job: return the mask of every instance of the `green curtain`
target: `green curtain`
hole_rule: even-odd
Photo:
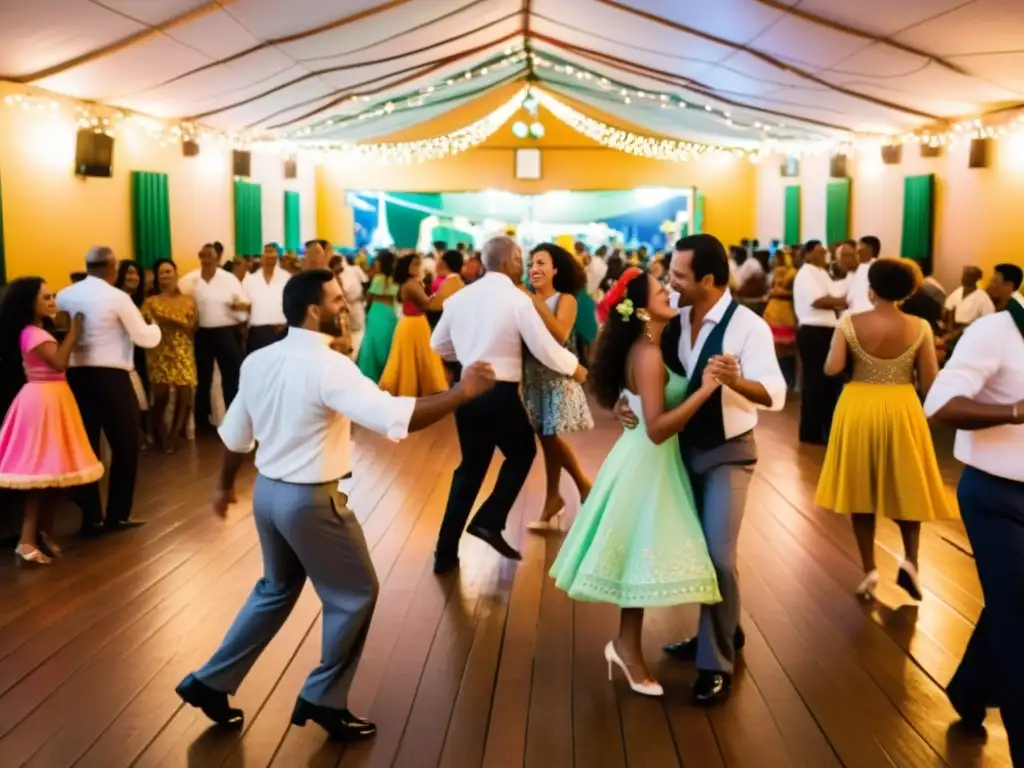
[[[784,225],[783,244],[795,244],[801,242],[801,189],[799,185],[790,185],[785,188],[784,211]]]
[[[440,193],[389,193],[385,205],[386,225],[396,248],[415,248],[418,242],[421,224],[424,219],[441,212],[442,202]]]
[[[235,233],[235,253],[239,256],[257,255],[262,253],[263,242],[262,233],[262,197],[260,185],[236,179],[234,183]]]
[[[286,251],[298,252],[301,240],[300,231],[300,200],[299,193],[294,191],[284,191],[284,247]]]
[[[699,234],[704,232],[704,194],[696,190],[693,197],[694,203],[694,209],[692,219],[692,234]]]
[[[849,178],[830,180],[827,185],[826,196],[826,243],[830,245],[850,239],[851,182]]]
[[[162,258],[172,258],[171,243],[169,186],[168,174],[133,170],[131,174],[131,192],[134,259],[144,269],[151,269],[156,260]]]
[[[932,258],[934,214],[934,174],[906,177],[904,187],[904,204],[902,230],[901,256],[916,260],[923,260]]]

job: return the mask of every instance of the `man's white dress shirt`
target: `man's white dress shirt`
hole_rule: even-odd
[[[262,268],[256,272],[247,274],[241,284],[244,294],[251,303],[249,314],[249,325],[253,327],[286,325],[286,319],[283,310],[283,294],[284,288],[291,276],[288,272],[278,265],[274,269],[270,281],[266,280]]]
[[[742,378],[763,384],[771,400],[769,410],[778,411],[785,406],[787,385],[778,363],[772,333],[766,322],[754,312],[741,304],[737,308],[725,331],[723,341],[723,353],[735,357],[740,363]],[[688,376],[692,373],[710,333],[721,320],[733,297],[728,290],[704,318],[695,342],[691,344],[692,334],[692,307],[685,307],[680,310],[681,330],[679,356]],[[723,423],[727,440],[750,431],[757,425],[759,406],[727,387],[722,387]]]
[[[255,466],[262,475],[270,479],[297,484],[316,484],[338,480],[351,471],[350,421],[397,441],[406,437],[415,406],[416,398],[394,397],[366,378],[349,358],[330,349],[331,336],[291,327],[283,340],[250,354],[242,364],[239,390],[218,431],[229,451],[246,454],[256,446]]]
[[[981,317],[994,313],[995,307],[989,295],[984,289],[978,288],[964,298],[964,288],[960,286],[953,291],[947,298],[944,309],[953,312],[955,324],[966,326],[971,324]]]
[[[219,267],[208,282],[201,277],[201,270],[194,270],[180,279],[179,287],[182,292],[194,296],[197,306],[199,328],[218,328],[232,326],[245,322],[247,313],[241,310],[231,310],[231,304],[237,300],[248,301],[241,282],[231,273]]]
[[[940,372],[926,398],[924,406],[926,413],[930,418],[955,397],[963,397],[989,404],[1012,405],[1024,399],[1024,339],[1008,311],[1001,311],[980,318],[966,329],[958,342],[950,359]],[[962,463],[992,475],[1024,483],[1024,425],[1002,425],[980,430],[958,430],[955,441],[954,456]],[[1013,299],[1024,305],[1019,295]]]
[[[431,347],[446,360],[458,360],[464,367],[480,361],[492,364],[498,381],[517,382],[521,381],[523,363],[522,352],[523,341],[538,361],[554,371],[571,376],[578,366],[577,358],[556,341],[543,322],[529,295],[520,289],[504,274],[490,272],[446,300],[441,318],[432,335]]]
[[[148,325],[127,293],[94,276],[89,277],[60,291],[55,299],[58,307],[73,319],[76,314],[84,314],[84,332],[72,352],[69,363],[70,367],[99,367],[132,370],[134,366],[134,346],[147,349],[156,347],[161,341],[161,332],[158,325]]]
[[[873,261],[860,264],[850,280],[846,296],[849,314],[856,314],[868,311],[874,308],[869,295],[870,288],[868,272]]]
[[[807,263],[798,270],[793,286],[793,300],[795,314],[800,325],[823,327],[835,327],[839,321],[834,310],[814,307],[813,304],[820,299],[834,296],[832,279],[826,269]]]
[[[742,289],[745,284],[750,280],[764,275],[765,272],[759,260],[752,255],[749,255],[742,265],[737,267],[732,277],[737,289]]]

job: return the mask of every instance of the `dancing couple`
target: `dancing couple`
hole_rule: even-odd
[[[665,647],[674,658],[695,661],[699,672],[693,695],[698,704],[713,704],[729,696],[737,653],[743,645],[736,563],[738,536],[757,454],[753,434],[759,408],[781,409],[787,386],[779,368],[769,327],[752,311],[736,303],[728,289],[729,267],[725,247],[711,235],[695,235],[678,240],[671,262],[670,285],[679,295],[680,312],[672,309],[666,289],[636,267],[626,271],[602,302],[608,318],[596,344],[590,382],[600,404],[611,407],[627,429],[609,454],[550,572],[558,586],[575,599],[615,604],[622,608],[619,635],[604,650],[610,668],[619,666],[634,691],[648,696],[662,696],[662,688],[649,672],[642,655],[641,633],[644,608],[701,603],[698,637]]]

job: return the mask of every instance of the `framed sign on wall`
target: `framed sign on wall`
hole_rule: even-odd
[[[520,148],[515,150],[515,178],[518,180],[537,180],[541,179],[541,150],[537,148]]]

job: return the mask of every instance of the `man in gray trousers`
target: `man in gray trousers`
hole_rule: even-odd
[[[378,596],[378,583],[362,531],[337,483],[347,470],[349,420],[397,441],[430,425],[494,386],[494,371],[485,363],[468,366],[459,385],[445,393],[426,398],[396,398],[382,391],[345,356],[329,348],[345,303],[341,289],[330,270],[312,269],[292,277],[284,287],[283,306],[289,329],[286,338],[250,355],[242,365],[239,391],[218,431],[226,446],[214,510],[223,516],[234,497],[234,480],[244,458],[256,447],[255,465],[259,472],[253,499],[253,513],[264,558],[264,572],[213,658],[179,684],[177,694],[219,724],[241,725],[243,713],[229,705],[228,696],[234,694],[258,657],[286,621],[309,576],[322,602],[323,644],[321,664],[309,675],[295,706],[291,723],[302,726],[312,719],[336,739],[353,740],[374,736],[376,726],[348,711],[348,694]]]
[[[729,290],[729,261],[722,243],[713,236],[701,233],[677,241],[670,266],[670,287],[678,293],[679,316],[671,322],[662,335],[662,353],[666,366],[689,379],[692,390],[699,386],[705,369],[710,369],[723,386],[697,412],[680,435],[680,447],[693,487],[710,556],[715,566],[723,602],[701,607],[698,637],[665,647],[670,656],[696,662],[699,673],[693,693],[697,704],[712,704],[729,697],[737,652],[745,641],[739,625],[740,601],[736,563],[738,537],[757,454],[753,433],[759,408],[780,409],[784,406],[787,387],[776,358],[771,330],[760,316],[735,301]],[[629,428],[636,425],[636,417],[621,400],[615,411],[621,422]]]

